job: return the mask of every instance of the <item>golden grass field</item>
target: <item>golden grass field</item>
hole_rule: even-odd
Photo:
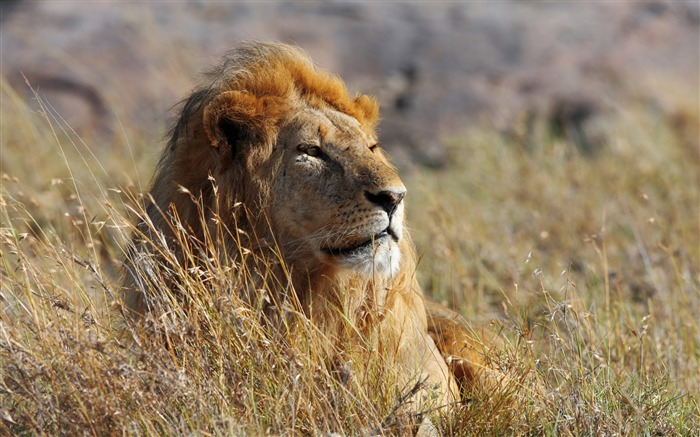
[[[452,163],[443,170],[417,170],[406,173],[408,222],[421,259],[418,274],[427,294],[454,307],[469,320],[490,325],[505,341],[506,349],[497,359],[517,369],[531,369],[532,384],[470,399],[452,412],[426,411],[444,435],[698,435],[700,426],[700,152],[698,147],[698,91],[671,97],[674,107],[660,111],[633,99],[612,109],[606,146],[586,157],[566,140],[550,134],[544,122],[536,129],[534,146],[524,147],[515,136],[500,135],[486,121],[456,137],[444,139]],[[234,295],[212,292],[240,288],[235,266],[214,262],[206,272],[178,272],[192,296],[187,309],[172,299],[170,310],[130,329],[124,329],[117,302],[122,249],[136,222],[139,195],[145,192],[160,147],[126,124],[110,143],[71,130],[46,100],[30,107],[7,83],[2,83],[0,278],[0,434],[37,435],[329,435],[408,434],[411,420],[402,409],[402,389],[372,378],[372,370],[356,365],[365,383],[389,385],[383,395],[372,395],[341,383],[314,348],[312,326],[306,343],[291,345],[279,331],[272,332]]]

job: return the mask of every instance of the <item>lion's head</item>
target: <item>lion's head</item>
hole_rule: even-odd
[[[399,272],[402,258],[410,255],[404,229],[403,198],[407,190],[380,147],[374,130],[378,117],[378,103],[366,95],[350,96],[341,80],[315,66],[300,49],[286,45],[267,43],[247,43],[230,52],[222,66],[208,73],[205,85],[194,92],[184,103],[155,176],[151,193],[155,202],[149,209],[149,215],[158,228],[168,233],[165,211],[174,206],[181,220],[197,232],[201,221],[190,194],[197,196],[205,206],[231,212],[221,216],[232,220],[231,227],[254,227],[258,237],[269,234],[279,247],[285,261],[304,277],[331,276],[342,270],[369,277],[392,278]],[[217,186],[220,194],[214,202],[213,185]]]

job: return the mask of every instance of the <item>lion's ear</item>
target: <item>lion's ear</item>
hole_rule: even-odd
[[[225,91],[217,96],[205,107],[203,115],[204,128],[212,147],[218,150],[220,154],[230,151],[232,157],[236,155],[245,145],[268,141],[274,132],[277,121],[282,112],[282,99],[275,97],[257,97],[241,91]]]
[[[366,126],[371,130],[374,130],[379,120],[379,103],[376,98],[365,95],[357,95],[353,102],[357,110],[359,110],[356,116],[359,122]]]

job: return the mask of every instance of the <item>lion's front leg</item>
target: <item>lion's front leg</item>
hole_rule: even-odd
[[[494,369],[488,358],[492,350],[500,347],[500,342],[494,334],[484,329],[476,331],[470,329],[460,320],[460,316],[452,310],[434,302],[427,302],[426,306],[428,322],[428,331],[440,352],[447,362],[447,366],[459,385],[462,391],[470,392],[474,390],[481,392],[489,392],[497,388],[507,381],[507,377],[499,369]]]
[[[418,316],[407,318],[396,325],[405,327],[401,333],[396,361],[401,370],[399,383],[408,388],[413,387],[415,394],[411,400],[416,406],[416,411],[426,411],[436,407],[441,407],[454,404],[459,401],[459,389],[454,377],[433,339],[428,333],[427,326],[424,318]],[[419,308],[424,311],[421,304]]]

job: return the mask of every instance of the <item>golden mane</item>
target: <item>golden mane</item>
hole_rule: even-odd
[[[224,57],[222,64],[204,74],[205,85],[199,88],[184,102],[177,122],[171,131],[171,145],[187,132],[186,124],[194,113],[202,110],[202,105],[215,95],[223,91],[241,91],[256,97],[270,96],[277,97],[285,101],[292,99],[299,98],[316,107],[329,106],[358,120],[366,132],[373,133],[379,118],[379,106],[376,99],[365,95],[357,94],[351,97],[344,83],[339,77],[317,67],[305,53],[297,47],[272,43],[256,42],[247,42],[228,52]]]

